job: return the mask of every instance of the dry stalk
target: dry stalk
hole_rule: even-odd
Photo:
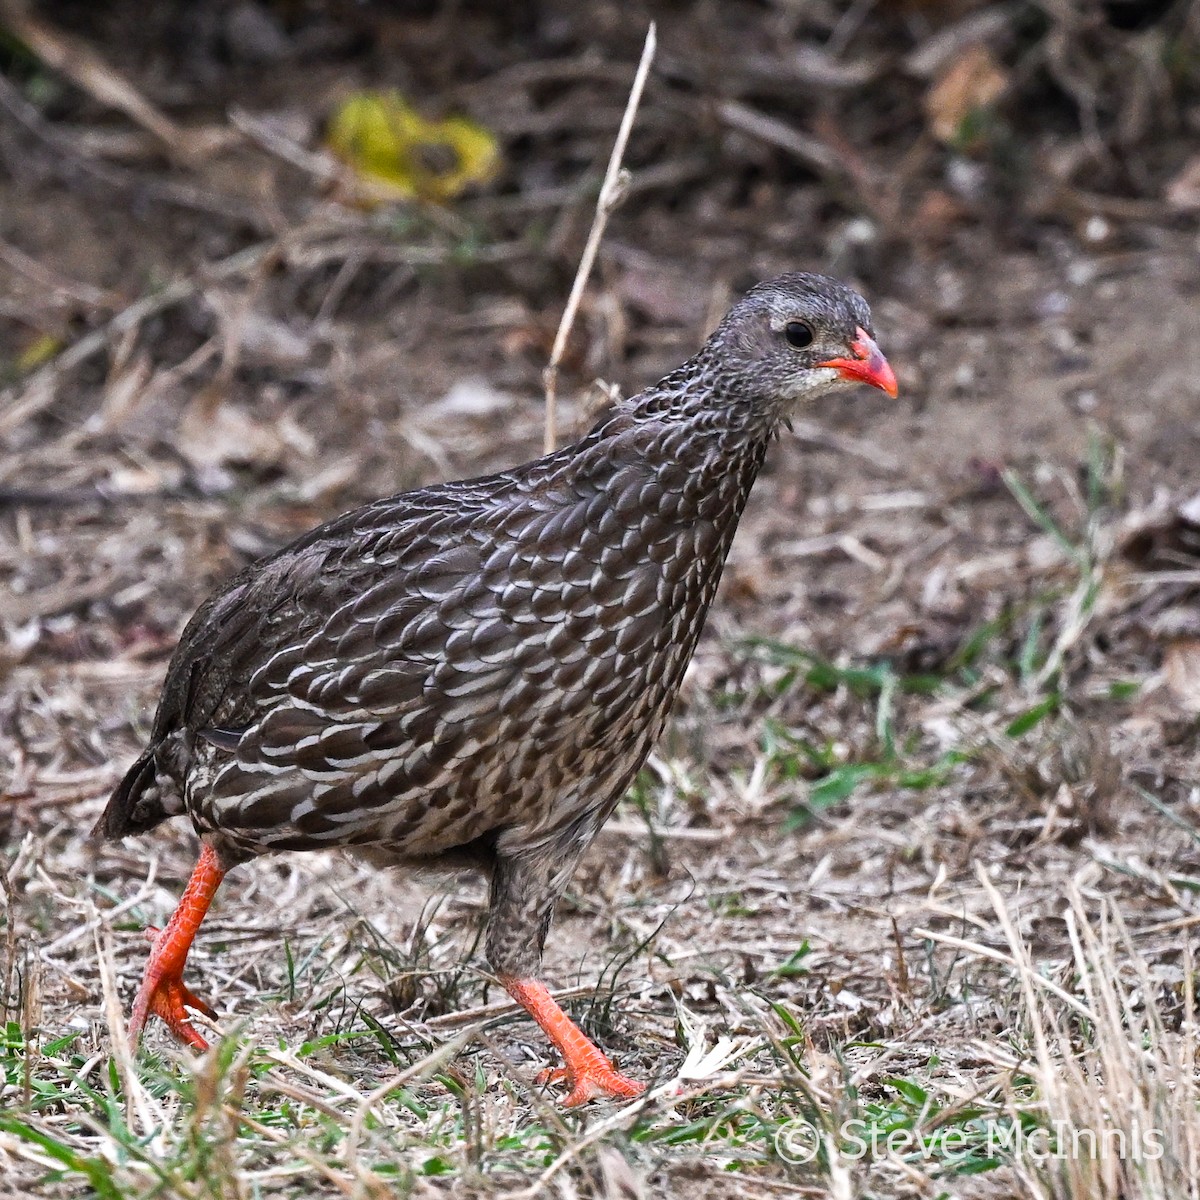
[[[1197,1105],[1192,995],[1185,995],[1185,1030],[1179,1037],[1168,1033],[1157,1009],[1149,1001],[1157,989],[1117,906],[1105,900],[1098,919],[1090,913],[1077,886],[1068,888],[1068,907],[1064,914],[1075,974],[1087,1003],[1072,1000],[1067,1009],[1085,1018],[1084,1033],[1076,1034],[1050,996],[1062,1002],[1067,996],[1040,977],[1007,903],[980,867],[976,873],[992,904],[1019,975],[1023,1009],[1033,1041],[1033,1054],[1024,1069],[1035,1080],[1053,1153],[1047,1163],[1018,1151],[1016,1169],[1030,1195],[1042,1197],[1049,1182],[1052,1194],[1068,1200],[1118,1200],[1133,1196],[1148,1200],[1197,1196],[1196,1150],[1200,1139]],[[1135,975],[1136,987],[1121,983],[1127,968]]]
[[[19,1004],[15,985],[17,966],[17,924],[16,895],[11,876],[15,866],[0,871],[0,891],[4,893],[6,922],[5,939],[5,952],[3,969],[0,973],[0,1018],[7,1022],[10,1015],[18,1012]]]
[[[142,1085],[134,1062],[134,1048],[127,1037],[122,1008],[117,989],[110,929],[96,912],[93,935],[103,1000],[103,1011],[108,1028],[114,1061],[121,1083],[121,1089],[126,1105],[126,1119],[132,1126],[134,1113],[144,1134],[163,1124],[156,1119],[149,1094]]]
[[[546,410],[544,448],[547,454],[555,450],[557,439],[557,388],[560,363],[577,314],[578,308],[609,218],[625,195],[630,174],[622,168],[623,158],[644,87],[656,50],[656,26],[652,21],[648,29],[641,57],[599,195],[591,228],[557,332],[548,364],[543,374],[546,397]]]
[[[21,40],[47,66],[66,77],[100,103],[120,111],[152,135],[166,154],[182,165],[195,165],[215,146],[234,137],[228,130],[210,130],[203,134],[179,126],[135,89],[132,84],[81,41],[52,27],[30,13],[22,0],[0,0],[0,17],[11,34]]]

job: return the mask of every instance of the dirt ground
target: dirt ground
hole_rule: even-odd
[[[1200,23],[1191,4],[1147,5],[1144,26],[1119,5],[910,3],[489,6],[483,5],[53,4],[0,10],[0,485],[0,839],[7,869],[1,954],[0,1194],[59,1196],[405,1195],[1175,1197],[1200,1195],[1200,1105],[1191,965],[1200,887],[1200,308]],[[562,425],[579,430],[607,384],[632,394],[689,356],[741,289],[783,269],[819,270],[853,279],[867,297],[902,395],[854,394],[799,415],[761,476],[670,728],[635,788],[586,857],[550,933],[545,977],[626,1071],[653,1083],[645,1101],[563,1115],[533,1081],[547,1050],[472,954],[485,910],[477,880],[398,878],[336,855],[278,856],[230,874],[188,966],[230,1039],[193,1061],[155,1028],[136,1063],[119,1035],[145,957],[144,926],[165,921],[195,860],[195,835],[179,821],[143,839],[97,847],[85,835],[146,736],[166,664],[183,623],[219,579],[320,520],[378,495],[522,461],[541,452],[545,367],[650,15],[657,16],[659,52],[626,159],[632,184],[610,224],[564,360]],[[321,143],[323,121],[347,93],[398,87],[432,116],[463,111],[494,134],[504,158],[499,174],[449,202],[369,205]],[[988,1129],[1043,1129],[1061,1118],[1074,1128],[1162,1129],[1163,1156],[1039,1157],[990,1143]],[[112,91],[114,78],[191,135],[173,144]],[[846,1144],[845,1122],[910,1139],[864,1156]],[[819,1131],[815,1162],[788,1147],[799,1121]],[[956,68],[973,101],[931,97]],[[971,129],[943,138],[937,123],[957,114]]]

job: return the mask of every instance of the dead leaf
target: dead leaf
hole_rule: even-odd
[[[247,297],[210,288],[203,297],[220,321],[224,345],[234,349],[241,365],[272,367],[280,371],[298,367],[306,363],[313,351],[313,329],[299,332],[290,325],[253,306]]]
[[[942,144],[964,148],[977,138],[977,130],[973,129],[974,119],[987,112],[1008,86],[1008,76],[985,45],[975,44],[964,49],[939,76],[926,95],[924,106],[931,133]]]
[[[442,398],[425,407],[421,415],[425,421],[440,421],[450,418],[483,418],[508,409],[512,406],[512,397],[507,393],[494,387],[485,380],[477,377],[467,377],[453,384]]]
[[[1122,557],[1144,571],[1174,571],[1200,561],[1200,491],[1181,499],[1169,497],[1127,517],[1118,535],[1117,544]]]
[[[1179,707],[1192,715],[1200,715],[1200,638],[1178,638],[1168,643],[1164,653],[1163,670],[1168,691]]]
[[[179,125],[152,103],[83,40],[44,21],[13,0],[0,0],[0,16],[8,34],[21,42],[47,67],[63,75],[101,104],[120,111],[154,137],[168,156],[183,165],[194,165],[232,144],[238,135],[221,125],[190,129]]]
[[[64,345],[62,339],[54,334],[44,333],[34,338],[21,352],[16,361],[16,370],[23,374],[28,373],[43,365],[57,355]]]
[[[261,468],[282,465],[287,443],[275,424],[259,423],[243,410],[227,403],[220,385],[210,385],[199,392],[188,406],[177,430],[176,448],[194,469],[203,472],[233,464],[249,465]]]
[[[662,264],[655,262],[651,264],[633,264],[621,274],[615,287],[622,301],[645,315],[655,324],[673,324],[688,327],[698,324],[705,316],[707,297],[703,289],[697,288],[695,279],[663,268]]]
[[[129,355],[112,370],[105,386],[102,403],[95,419],[96,429],[105,432],[110,432],[119,428],[140,411],[147,396],[153,374],[153,368],[149,355],[143,351]]]
[[[602,1182],[602,1194],[605,1200],[645,1200],[647,1193],[644,1181],[640,1175],[617,1149],[605,1146],[598,1149],[597,1156]]]
[[[936,243],[943,243],[951,236],[954,226],[969,218],[970,211],[962,201],[944,189],[935,187],[926,190],[916,204],[912,224],[926,238]]]
[[[1193,211],[1200,210],[1200,154],[1190,160],[1184,167],[1166,186],[1164,197],[1168,206],[1177,211]]]

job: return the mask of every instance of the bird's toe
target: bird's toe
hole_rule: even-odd
[[[571,1090],[562,1103],[566,1107],[576,1107],[595,1099],[631,1099],[644,1093],[645,1085],[622,1074],[609,1065],[605,1069],[591,1066],[578,1072],[573,1077],[564,1069],[563,1074],[571,1084]]]

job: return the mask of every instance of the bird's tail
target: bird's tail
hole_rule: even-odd
[[[91,838],[101,840],[114,840],[130,834],[138,834],[153,828],[172,814],[164,803],[163,783],[156,760],[157,746],[150,746],[136,759],[112,794],[104,811],[91,832]]]

